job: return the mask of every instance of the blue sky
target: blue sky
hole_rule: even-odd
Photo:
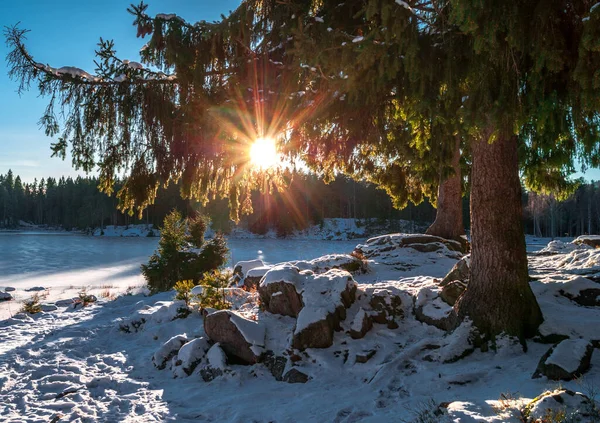
[[[140,49],[146,41],[136,38],[136,28],[132,25],[133,17],[125,11],[132,0],[104,0],[100,2],[90,2],[83,0],[21,0],[16,2],[0,0],[0,27],[11,26],[19,22],[21,27],[29,30],[27,46],[38,62],[47,63],[55,67],[72,66],[82,68],[89,72],[93,71],[94,50],[100,37],[115,40],[118,55],[124,59],[136,60]],[[25,181],[48,176],[77,175],[77,171],[72,168],[70,158],[65,161],[51,157],[50,144],[53,140],[45,136],[37,124],[47,103],[45,99],[37,97],[36,87],[20,96],[15,92],[17,84],[8,78],[5,58],[8,51],[3,39],[0,43],[0,56],[2,60],[0,67],[0,174],[5,174],[10,168]],[[161,13],[175,13],[189,21],[216,20],[239,5],[240,0],[147,0],[150,15]],[[584,175],[587,179],[600,180],[600,170],[592,169]]]
[[[146,40],[136,38],[136,28],[132,25],[133,17],[126,12],[132,0],[104,0],[100,3],[82,0],[24,0],[14,1],[0,0],[0,26],[4,28],[20,22],[19,27],[29,30],[27,46],[38,62],[46,63],[55,67],[68,66],[80,67],[89,72],[94,70],[94,51],[100,37],[115,40],[118,55],[124,59],[135,60],[139,58],[138,52]],[[16,92],[17,84],[7,77],[8,68],[5,59],[8,49],[2,36],[0,50],[0,174],[5,174],[10,168],[27,182],[36,178],[78,174],[71,166],[70,157],[65,161],[51,157],[50,144],[53,140],[45,136],[37,124],[47,103],[45,99],[38,98],[35,86],[20,97]],[[175,13],[189,21],[208,20],[219,20],[221,15],[239,6],[240,0],[147,0],[149,14],[166,13]]]

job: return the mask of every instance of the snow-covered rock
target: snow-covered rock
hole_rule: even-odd
[[[176,356],[180,349],[188,340],[186,336],[181,334],[175,336],[171,338],[161,345],[159,349],[155,352],[152,358],[154,365],[157,369],[161,370],[165,368],[167,363],[175,356]]]
[[[591,358],[593,351],[593,346],[588,340],[582,339],[566,339],[549,349],[542,357],[534,374],[533,378],[545,376],[552,380],[570,380],[579,377],[589,369]]]
[[[600,284],[584,277],[575,277],[566,282],[563,287],[559,290],[560,294],[583,306],[594,307],[600,306]]]
[[[363,308],[361,307],[357,313],[353,318],[350,330],[350,336],[354,339],[358,339],[363,338],[366,334],[373,326],[371,317],[367,314]]]
[[[144,325],[159,325],[185,316],[189,312],[185,301],[180,300],[176,301],[158,301],[152,306],[145,306],[140,310],[136,311],[133,315],[127,318],[120,319],[119,324],[119,329],[125,333],[138,332]]]
[[[387,324],[389,328],[394,328],[398,326],[397,320],[404,318],[404,312],[402,296],[396,286],[385,286],[378,284],[377,286],[366,288],[366,294],[368,298],[368,303],[371,309],[369,314],[373,321],[380,324]]]
[[[175,365],[172,370],[176,377],[184,377],[190,375],[194,370],[198,364],[200,364],[205,357],[207,352],[211,346],[207,338],[201,337],[192,340],[184,344],[179,350],[175,361]]]
[[[466,256],[455,264],[451,270],[443,279],[440,283],[440,286],[445,286],[451,282],[456,281],[460,281],[468,284],[469,275],[470,271],[470,256]]]
[[[557,421],[579,423],[590,423],[596,421],[599,417],[598,412],[600,405],[590,398],[578,392],[562,389],[558,389],[553,391],[548,391],[537,397],[530,403],[526,406],[524,414],[529,417],[528,422],[550,422]]]
[[[10,293],[6,292],[1,292],[0,290],[0,301],[8,301],[13,300],[13,296]]]
[[[454,306],[458,298],[463,294],[467,287],[467,284],[458,280],[453,280],[455,281],[450,282],[443,286],[439,294],[440,298],[450,306]]]
[[[248,364],[253,364],[258,362],[262,353],[264,352],[265,338],[265,326],[260,322],[247,319],[236,313],[228,310],[222,310],[207,315],[204,320],[204,328],[207,335],[212,341],[219,343],[222,348],[230,359],[241,361]]]
[[[430,288],[425,288],[420,290],[415,298],[414,310],[416,319],[422,322],[436,327],[440,329],[448,331],[453,330],[459,321],[453,312],[453,307],[443,301],[439,295]]]
[[[297,317],[303,306],[302,295],[301,295],[306,277],[306,273],[300,271],[297,267],[290,264],[283,264],[273,268],[266,273],[259,286],[258,290],[262,304],[266,311],[276,314],[284,315],[292,317]]]
[[[200,374],[203,380],[207,382],[214,380],[215,378],[223,375],[227,369],[227,357],[220,344],[216,343],[210,348],[206,354],[206,358],[207,362],[205,366],[202,366],[200,370]]]
[[[249,271],[255,268],[265,267],[263,261],[258,259],[254,259],[256,260],[242,261],[236,263],[233,270],[233,276],[235,280],[239,282],[243,281],[247,277],[248,271]]]
[[[253,290],[257,289],[262,278],[271,268],[271,266],[262,266],[260,267],[254,268],[248,271],[243,281],[244,288],[248,290]]]
[[[352,273],[359,272],[363,273],[367,271],[367,264],[359,258],[349,254],[330,254],[314,259],[309,262],[312,267],[311,270],[317,273],[322,273],[332,269],[342,269]]]
[[[368,258],[376,257],[394,250],[405,248],[409,248],[422,253],[430,253],[437,252],[451,258],[462,258],[462,246],[458,241],[448,240],[436,236],[421,234],[398,234],[383,235],[369,239],[365,243],[356,247],[356,251]]]
[[[301,350],[307,348],[325,348],[331,346],[333,342],[333,332],[340,329],[340,322],[346,318],[346,310],[355,300],[356,289],[357,285],[348,271],[333,269],[319,275],[307,275],[302,292],[302,299],[304,306],[298,315],[292,342],[293,347]]]
[[[573,240],[573,244],[577,244],[581,245],[582,244],[587,245],[593,248],[595,248],[600,247],[600,235],[582,235]]]

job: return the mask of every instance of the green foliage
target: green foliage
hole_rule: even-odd
[[[176,292],[175,299],[184,301],[187,307],[189,307],[192,299],[191,290],[195,285],[193,281],[189,280],[184,280],[182,281],[178,281],[173,287]]]
[[[40,313],[42,310],[40,300],[40,298],[38,294],[34,294],[31,298],[25,301],[24,302],[20,311],[32,314]]]
[[[204,242],[202,229],[206,227],[206,220],[202,216],[190,221],[182,218],[178,211],[174,210],[164,220],[158,249],[150,258],[148,264],[141,266],[142,272],[148,283],[149,288],[153,293],[170,290],[179,281],[186,281],[197,282],[204,273],[220,268],[226,263],[228,251],[224,237],[218,233],[214,238]],[[188,228],[192,229],[190,236],[185,232]],[[200,250],[199,252],[189,251],[192,247]]]
[[[202,308],[227,309],[231,306],[225,299],[225,289],[228,285],[232,275],[230,271],[213,270],[215,271],[205,273],[201,282],[204,289],[202,296],[199,298],[199,302]]]

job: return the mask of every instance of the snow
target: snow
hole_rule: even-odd
[[[590,8],[590,13],[592,13],[596,8],[600,7],[600,2],[596,3]]]
[[[358,312],[355,316],[352,322],[351,329],[352,330],[358,332],[362,330],[364,320],[366,317],[366,313],[364,309],[360,308]]]
[[[187,341],[186,335],[176,335],[165,342],[154,354],[152,360],[156,367],[160,369],[164,367],[168,360],[172,358]]]
[[[313,378],[306,384],[277,383],[262,364],[250,366],[227,364],[226,355],[217,343],[202,358],[203,319],[197,312],[180,319],[178,310],[183,303],[173,301],[173,291],[149,297],[142,294],[124,295],[112,301],[100,296],[97,304],[74,310],[64,308],[32,316],[20,315],[0,321],[0,421],[50,421],[60,414],[60,421],[278,421],[365,421],[414,421],[416,412],[432,404],[449,403],[443,415],[433,415],[431,422],[520,422],[518,409],[555,385],[544,378],[531,379],[531,375],[549,345],[529,340],[527,353],[516,340],[498,336],[495,349],[483,352],[475,348],[466,358],[444,364],[474,346],[470,345],[471,326],[465,322],[452,335],[417,321],[412,314],[412,297],[425,306],[437,300],[436,280],[451,268],[456,260],[439,253],[419,253],[407,247],[388,251],[368,259],[370,272],[353,276],[358,284],[357,301],[347,311],[347,319],[341,323],[344,330],[334,334],[334,345],[327,349],[306,349],[295,368]],[[155,248],[157,239],[40,235],[27,239],[23,236],[1,235],[2,248],[0,286],[16,287],[15,295],[22,299],[25,288],[40,286],[50,293],[47,301],[74,297],[68,283],[77,289],[84,284],[126,286],[136,279],[142,250],[146,256]],[[560,294],[560,290],[573,294],[594,285],[593,281],[579,276],[596,268],[585,267],[588,259],[568,262],[570,266],[557,267],[571,252],[547,256],[530,256],[531,285],[544,313],[543,335],[562,333],[583,344],[576,338],[597,339],[600,325],[600,310],[596,307],[582,307]],[[290,280],[306,295],[322,296],[319,290],[307,291],[307,286],[323,284],[327,278],[342,286],[344,271],[334,270],[320,275],[301,270],[327,248],[316,242],[294,241],[275,243],[271,240],[248,240],[244,259],[256,258],[258,249],[288,262],[303,258],[298,267],[289,263],[274,266],[264,279],[278,276]],[[296,319],[262,312],[256,304],[247,303],[235,313],[246,338],[277,353],[287,350]],[[366,290],[386,289],[401,297],[405,316],[396,330],[376,323],[363,339],[353,340],[345,334],[367,305]],[[227,373],[206,384],[196,371],[189,377],[180,377],[179,367],[194,360]],[[171,354],[164,346],[177,335],[190,339],[166,365],[174,365],[173,371],[155,369],[151,362],[155,354],[158,360]],[[600,354],[595,353],[583,383],[600,381]],[[142,319],[146,322],[128,333],[120,329],[124,323]],[[377,352],[365,363],[356,362],[355,356],[370,351]],[[582,381],[563,382],[564,388],[581,391]],[[519,391],[520,396],[512,401],[499,400],[502,394]],[[98,261],[97,255],[111,256],[115,266]],[[265,324],[264,336],[255,328],[254,318]],[[299,246],[306,256],[298,257],[291,245]],[[269,253],[267,245],[277,245],[278,253]],[[46,241],[58,251],[39,247]],[[319,305],[320,298],[309,299]]]
[[[211,367],[222,370],[226,369],[226,358],[225,354],[221,348],[219,343],[216,343],[209,349],[206,355],[208,361]]]
[[[243,261],[237,262],[234,267],[234,269],[238,269],[238,267],[241,273],[242,277],[246,277],[249,270],[260,267],[264,267],[264,265],[263,261],[259,259],[254,259],[256,260]]]
[[[230,320],[237,328],[244,338],[251,346],[252,351],[257,355],[260,355],[260,353],[265,345],[265,327],[256,321],[247,319],[233,312],[229,312]],[[260,352],[257,354],[255,350]]]
[[[364,37],[360,36],[356,36],[358,37],[353,38],[352,42],[354,43],[358,43],[363,41],[364,39]]]
[[[570,373],[574,373],[580,365],[582,359],[585,355],[590,342],[583,339],[568,339],[561,342],[555,347],[550,356],[546,359],[545,364],[552,364],[561,368]]]

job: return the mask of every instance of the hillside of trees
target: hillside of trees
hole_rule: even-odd
[[[38,225],[64,228],[68,230],[90,228],[109,225],[123,225],[139,223],[151,223],[159,226],[168,212],[175,208],[187,216],[200,211],[210,216],[214,228],[227,232],[232,225],[228,212],[228,201],[224,199],[211,202],[205,207],[181,198],[178,185],[171,185],[165,190],[160,190],[155,203],[146,210],[142,219],[117,210],[118,201],[115,196],[108,196],[97,189],[99,181],[94,177],[43,178],[32,183],[23,183],[21,178],[10,170],[5,174],[0,174],[0,228],[14,228],[22,221]],[[242,218],[241,224],[256,233],[263,233],[272,228],[284,235],[292,230],[320,223],[324,218],[397,219],[413,220],[420,223],[429,223],[435,219],[435,210],[427,200],[416,206],[411,204],[403,210],[395,209],[386,193],[369,184],[359,182],[340,176],[328,185],[313,175],[298,173],[293,178],[286,192],[263,195],[258,192],[253,193],[254,212]],[[524,221],[527,233],[544,237],[575,236],[600,232],[600,189],[596,183],[582,184],[567,201],[558,201],[552,197],[528,192],[523,193]],[[469,223],[468,215],[469,205],[468,198],[463,198],[463,210],[467,227]],[[115,191],[120,188],[122,182],[116,182]]]

